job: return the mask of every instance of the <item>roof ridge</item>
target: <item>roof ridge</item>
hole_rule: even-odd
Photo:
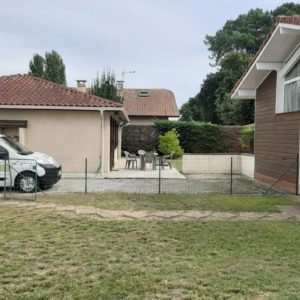
[[[26,77],[32,80],[38,81],[48,85],[51,85],[61,89],[61,90],[68,91],[72,93],[77,94],[86,98],[88,98],[92,100],[99,100],[116,105],[119,105],[121,108],[123,105],[115,101],[107,99],[94,95],[87,93],[82,92],[70,87],[65,86],[61,84],[47,80],[43,78],[38,77],[28,74],[21,74],[20,73],[16,74],[6,75],[0,76],[0,80],[2,78],[21,77],[26,78]]]
[[[22,74],[24,75],[19,74],[22,76],[31,78],[31,79],[43,82],[46,84],[50,84],[51,85],[56,86],[64,90],[68,91],[72,93],[78,94],[85,97],[85,98],[96,99],[101,100],[106,102],[120,105],[120,107],[123,105],[115,101],[104,98],[88,93],[86,93],[79,91],[75,88],[76,89],[69,87],[65,86],[65,85],[50,81],[43,78],[38,77],[28,74]]]
[[[41,78],[33,76],[29,74],[14,74],[8,75],[0,76],[0,99],[1,105],[32,105],[55,106],[67,106],[90,107],[113,107],[121,109],[124,107],[121,103],[100,97],[87,93],[81,92],[75,89]]]
[[[163,90],[167,91],[172,92],[170,89],[164,88],[123,88],[123,90]]]

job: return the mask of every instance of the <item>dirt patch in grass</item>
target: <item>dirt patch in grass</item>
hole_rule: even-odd
[[[64,195],[58,195],[38,196],[38,202],[57,203],[67,205],[77,205],[92,206],[103,209],[116,210],[146,210],[150,211],[159,210],[202,210],[236,212],[240,211],[243,212],[247,211],[260,212],[279,212],[277,205],[291,205],[295,204],[293,201],[283,196],[277,196],[271,195],[267,196],[251,195],[200,195],[196,196],[192,195],[159,195],[137,194],[120,194],[116,193],[94,194],[73,193]]]

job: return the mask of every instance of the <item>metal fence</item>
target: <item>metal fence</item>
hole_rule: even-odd
[[[137,163],[125,169],[126,162],[125,157],[121,159],[115,169],[106,174],[101,174],[98,162],[92,159],[72,159],[63,161],[63,171],[65,164],[67,172],[60,173],[60,169],[40,164],[33,160],[0,160],[0,182],[1,194],[3,198],[22,198],[35,199],[40,195],[46,195],[77,192],[86,193],[132,193],[155,194],[245,194],[292,193],[296,193],[296,185],[288,191],[282,188],[284,183],[291,181],[291,170],[295,171],[298,167],[297,159],[292,160],[273,181],[267,183],[254,179],[252,167],[244,168],[241,158],[236,155],[215,156],[209,155],[185,157],[184,160],[177,159],[172,161],[171,166],[164,163],[161,157],[157,157],[155,164],[147,163],[145,168],[141,169],[141,162],[137,158]]]

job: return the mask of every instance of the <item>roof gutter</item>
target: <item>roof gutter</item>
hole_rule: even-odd
[[[102,112],[109,111],[117,111],[121,112],[127,124],[130,121],[124,107],[86,107],[66,106],[49,106],[29,105],[0,105],[0,109],[17,109],[38,110],[60,110],[81,111],[98,111]]]
[[[242,77],[240,82],[239,83],[234,89],[231,94],[231,98],[236,100],[235,95],[237,94],[240,87],[244,82],[246,79],[248,75],[256,65],[257,61],[259,60],[263,53],[265,49],[269,44],[276,33],[279,29],[281,27],[282,23],[278,23],[277,27],[275,29],[262,49],[259,54],[251,63],[251,65],[246,72]]]

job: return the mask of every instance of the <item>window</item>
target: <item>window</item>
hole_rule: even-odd
[[[139,97],[149,97],[149,92],[147,91],[140,91],[139,93]]]
[[[4,159],[8,159],[8,152],[4,147],[0,146],[0,160]]]
[[[284,112],[287,112],[300,111],[300,61],[298,61],[294,67],[289,71],[285,77],[284,88]]]

